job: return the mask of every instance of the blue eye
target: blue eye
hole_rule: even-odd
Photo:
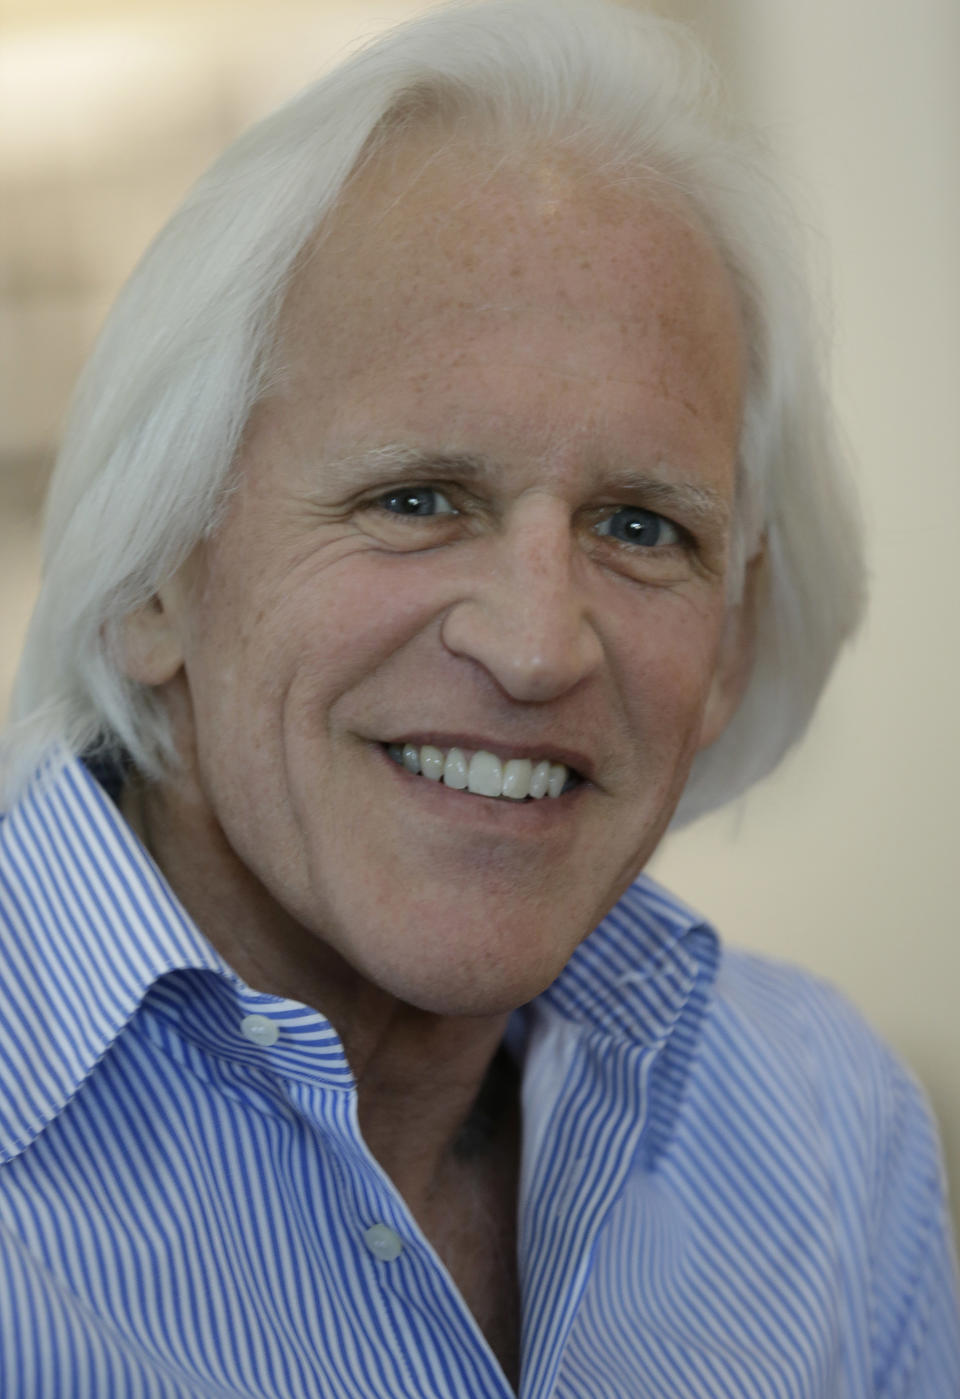
[[[651,511],[636,507],[625,507],[615,511],[595,527],[596,533],[614,538],[623,543],[649,548],[675,545],[680,539],[679,530],[670,521]]]
[[[378,503],[388,513],[410,517],[427,517],[443,514],[452,514],[457,513],[445,496],[437,488],[422,486],[402,488],[388,493],[380,497]]]

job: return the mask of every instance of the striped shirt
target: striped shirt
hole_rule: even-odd
[[[83,766],[72,762],[39,778],[0,824],[0,1394],[6,1399],[499,1399],[513,1392],[455,1285],[359,1133],[354,1082],[336,1033],[318,1010],[251,990],[198,932],[107,796]],[[546,993],[511,1019],[507,1044],[523,1066],[523,1144],[519,1231],[524,1399],[956,1399],[960,1394],[960,1321],[936,1137],[917,1086],[839,996],[800,972],[720,949],[710,927],[644,877],[617,905]]]

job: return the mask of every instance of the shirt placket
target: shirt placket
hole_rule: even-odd
[[[554,1102],[539,1107],[550,1116],[550,1143],[538,1156],[525,1183],[521,1204],[521,1279],[524,1311],[522,1399],[547,1399],[555,1393],[564,1353],[589,1278],[596,1245],[637,1159],[649,1112],[649,1078],[659,1046],[614,1039],[596,1032],[586,1037]],[[555,1025],[533,1036],[532,1053],[549,1054],[557,1052],[550,1039],[574,1033],[569,1026]]]
[[[364,1263],[371,1288],[375,1288],[389,1321],[389,1332],[377,1339],[388,1344],[402,1359],[408,1378],[410,1399],[448,1399],[454,1395],[470,1395],[472,1399],[515,1399],[515,1393],[451,1276],[390,1179],[365,1145],[353,1113],[349,1133],[341,1134],[335,1146],[344,1173],[343,1223]]]

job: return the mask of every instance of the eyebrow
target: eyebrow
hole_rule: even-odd
[[[486,457],[454,451],[428,450],[397,441],[323,461],[325,479],[336,488],[363,487],[366,481],[374,481],[385,472],[392,474],[409,474],[413,484],[418,477],[429,479],[445,475],[467,480],[508,472],[509,468]],[[691,524],[726,528],[730,523],[731,507],[725,497],[708,485],[627,468],[613,468],[602,470],[603,488],[613,493],[641,498],[650,508],[679,513]]]
[[[326,479],[339,486],[363,485],[366,479],[375,479],[384,472],[402,472],[436,474],[444,471],[470,479],[490,474],[494,467],[488,459],[466,453],[426,450],[399,442],[383,445],[323,461],[322,468]]]

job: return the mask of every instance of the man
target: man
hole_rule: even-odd
[[[719,951],[713,931],[640,874],[683,798],[689,814],[728,798],[772,765],[801,729],[858,607],[859,565],[802,319],[762,177],[707,120],[691,54],[671,30],[612,8],[496,3],[434,14],[378,44],[236,144],[160,237],[118,305],[79,396],[50,501],[50,566],[23,664],[7,756],[2,852],[5,1085],[0,1100],[0,1374],[6,1395],[412,1396],[952,1395],[960,1382],[960,1332],[935,1137],[915,1087],[846,1006],[803,976]]]

